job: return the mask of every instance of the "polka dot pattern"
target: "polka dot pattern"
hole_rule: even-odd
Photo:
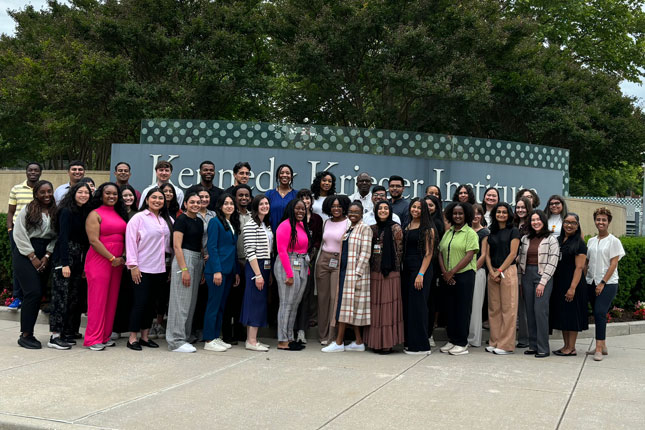
[[[333,151],[382,155],[408,156],[435,159],[491,163],[562,171],[564,190],[569,189],[569,150],[557,148],[491,139],[486,139],[415,132],[326,126],[309,126],[294,124],[281,124],[232,121],[146,119],[141,122],[140,143],[155,144],[188,144],[192,145],[262,147],[303,150]]]

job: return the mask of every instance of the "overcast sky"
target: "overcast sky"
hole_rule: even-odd
[[[46,5],[46,0],[0,0],[0,7],[2,8],[0,11],[0,33],[13,34],[15,30],[15,24],[11,17],[7,13],[7,9],[19,9],[29,4],[33,5],[36,9],[39,9]],[[627,82],[622,82],[621,87],[623,93],[630,96],[639,98],[638,102],[641,106],[645,106],[645,88],[642,84],[638,84]]]

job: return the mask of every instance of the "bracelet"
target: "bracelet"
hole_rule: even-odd
[[[599,286],[601,284],[606,284],[606,281],[602,280],[599,282]]]
[[[113,262],[116,258],[117,257],[113,256],[109,259],[109,262]]]
[[[422,276],[423,278],[424,274],[425,273],[420,272],[419,271],[418,276]]]
[[[255,280],[259,278],[263,278],[262,277],[261,273],[260,275],[257,275],[251,278],[251,280]]]
[[[29,260],[32,261],[37,258],[36,257],[34,254],[32,257],[29,257]]]
[[[501,273],[504,271],[500,268],[499,268],[496,270],[500,273]]]
[[[186,267],[182,268],[181,267],[180,272],[182,272],[188,271],[188,268]]]

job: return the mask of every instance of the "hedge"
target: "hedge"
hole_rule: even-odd
[[[637,301],[645,301],[645,237],[622,237],[620,239],[627,254],[619,261],[619,268],[620,282],[617,296],[614,301],[615,306],[629,310],[633,309],[634,305]],[[11,259],[11,255],[9,239],[7,234],[0,234],[0,289],[5,288],[11,289],[12,282]],[[0,223],[1,231],[6,231],[6,214],[0,214]]]

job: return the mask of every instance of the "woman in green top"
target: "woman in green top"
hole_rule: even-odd
[[[445,217],[451,224],[450,230],[446,231],[439,245],[439,263],[443,278],[448,286],[447,291],[448,306],[446,310],[448,315],[447,332],[449,340],[439,351],[453,355],[461,355],[468,354],[468,337],[477,262],[475,255],[479,249],[478,235],[470,226],[474,216],[473,206],[466,202],[457,202],[448,206],[444,212]]]

